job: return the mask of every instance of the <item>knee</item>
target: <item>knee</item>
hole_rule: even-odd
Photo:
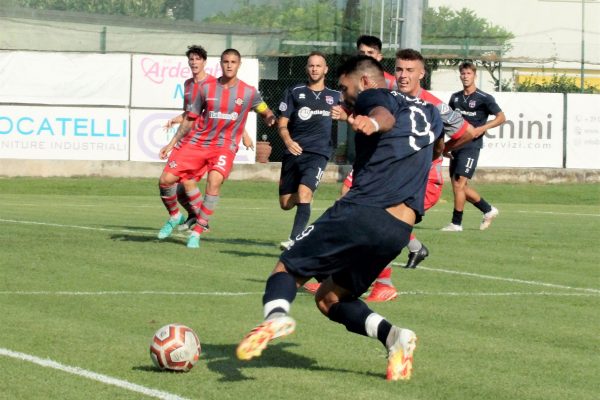
[[[174,184],[174,182],[171,182],[171,181],[167,176],[161,175],[158,182],[159,186],[168,186]]]
[[[315,302],[317,307],[321,313],[325,316],[329,318],[330,307],[334,304],[323,296],[319,296],[317,292],[317,295],[315,295]]]
[[[281,196],[280,199],[279,204],[280,202],[280,207],[282,210],[286,210],[286,211],[291,209],[296,205],[294,201],[293,202],[293,197],[287,196]]]

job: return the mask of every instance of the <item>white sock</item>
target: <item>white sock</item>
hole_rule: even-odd
[[[378,328],[379,325],[384,318],[380,315],[376,313],[371,313],[367,318],[365,322],[365,329],[368,336],[373,338],[377,338]]]

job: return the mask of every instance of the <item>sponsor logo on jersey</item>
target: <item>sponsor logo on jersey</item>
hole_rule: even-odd
[[[287,110],[287,103],[283,102],[282,101],[279,105],[279,110],[283,112]]]
[[[303,99],[307,98],[306,97],[304,93],[300,93],[299,95],[299,99],[303,100]]]
[[[327,110],[312,110],[308,107],[302,107],[299,111],[298,109],[298,114],[297,114],[300,119],[305,121],[309,119],[314,115],[321,115],[325,117],[329,117],[331,114],[331,112]]]
[[[237,112],[228,113],[224,113],[220,112],[210,111],[209,114],[209,118],[214,119],[233,120],[233,121],[237,120],[237,119],[239,115]]]

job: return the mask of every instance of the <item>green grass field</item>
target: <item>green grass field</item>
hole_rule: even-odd
[[[481,194],[500,209],[500,215],[488,231],[479,232],[480,213],[471,205],[465,212],[463,233],[439,232],[451,217],[451,192],[446,186],[441,203],[432,209],[415,231],[432,253],[416,270],[395,269],[392,277],[401,295],[393,302],[370,305],[393,323],[413,329],[419,337],[412,381],[388,383],[385,378],[386,354],[378,341],[346,332],[342,326],[329,321],[318,312],[311,296],[300,292],[291,309],[298,324],[295,334],[271,344],[260,359],[242,363],[235,358],[235,347],[244,334],[261,320],[264,283],[279,254],[277,244],[288,236],[294,213],[279,210],[276,183],[227,181],[219,206],[199,250],[187,250],[183,233],[161,242],[154,237],[167,216],[157,194],[156,179],[0,179],[0,398],[5,399],[313,399],[540,399],[598,399],[600,336],[600,251],[600,185],[476,185]],[[156,328],[175,321],[191,326],[200,337],[203,352],[200,361],[189,374],[158,372],[152,365],[147,347]],[[328,184],[320,188],[312,211],[315,218],[335,199],[340,185]],[[404,251],[395,262],[400,266],[407,260]]]

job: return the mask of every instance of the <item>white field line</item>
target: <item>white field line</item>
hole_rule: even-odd
[[[97,227],[70,225],[63,224],[42,222],[32,221],[16,220],[8,219],[0,219],[0,222],[12,223],[28,225],[36,225],[56,227],[60,228],[77,229],[96,231],[114,232],[123,233],[148,234],[155,234],[157,231],[151,231],[119,229],[114,229]],[[175,231],[173,235],[176,235]]]
[[[501,281],[522,284],[546,287],[560,289],[581,291],[600,294],[600,289],[590,288],[582,288],[549,283],[538,281],[525,280],[488,275],[443,269],[420,266],[418,268],[426,271],[458,275],[472,277],[480,279],[496,280]],[[404,264],[397,263],[393,263],[393,265],[400,265],[404,266]]]
[[[539,214],[548,215],[571,216],[596,217],[600,217],[600,213],[584,213],[566,212],[544,211],[538,211],[534,210],[528,211],[523,210],[507,211],[503,211],[503,213],[510,213],[512,212],[526,214]],[[222,205],[222,207],[231,210],[251,210],[256,211],[273,210],[273,207],[239,207]],[[88,208],[97,207],[97,204],[79,204],[57,203],[51,205],[55,207],[65,207],[72,208],[76,207],[81,208]],[[158,204],[151,205],[137,204],[135,205],[120,205],[119,208],[131,208],[135,209],[142,208],[155,208],[162,211],[162,205]],[[7,202],[3,202],[3,205],[8,206],[13,206],[24,207],[22,206],[37,207],[41,205],[38,203],[27,203]],[[447,210],[438,208],[434,208],[426,212],[431,213],[438,213],[440,212],[447,213]],[[312,211],[324,211],[329,207],[313,207]]]
[[[537,281],[524,280],[487,275],[457,271],[435,268],[431,268],[420,266],[419,269],[434,272],[453,274],[484,279],[496,280],[515,283],[540,286],[561,289],[581,291],[585,291],[593,293],[600,293],[600,289],[590,288],[580,288],[543,282]],[[137,231],[122,229],[114,229],[94,227],[49,223],[30,221],[24,221],[5,219],[0,219],[0,222],[4,222],[22,224],[26,224],[50,226],[73,229],[78,229],[113,232],[144,234],[150,234],[154,235],[156,231]],[[404,264],[398,263],[393,263],[393,265],[397,265],[404,266]],[[180,234],[174,233],[173,236],[180,236]]]
[[[110,385],[116,386],[127,390],[145,395],[150,397],[167,400],[187,400],[187,399],[171,393],[149,388],[123,380],[97,373],[77,367],[65,365],[49,359],[44,359],[23,353],[17,352],[4,348],[0,348],[0,355],[10,357],[16,359],[33,363],[41,366],[58,370]]]
[[[130,296],[147,295],[170,296],[218,296],[227,297],[257,295],[263,295],[265,292],[204,292],[184,291],[180,292],[168,291],[0,291],[0,295],[16,295],[39,296]]]
[[[516,213],[533,214],[555,215],[573,216],[600,217],[600,214],[575,213],[558,212],[548,211],[524,211],[520,210],[515,212],[518,212]]]

